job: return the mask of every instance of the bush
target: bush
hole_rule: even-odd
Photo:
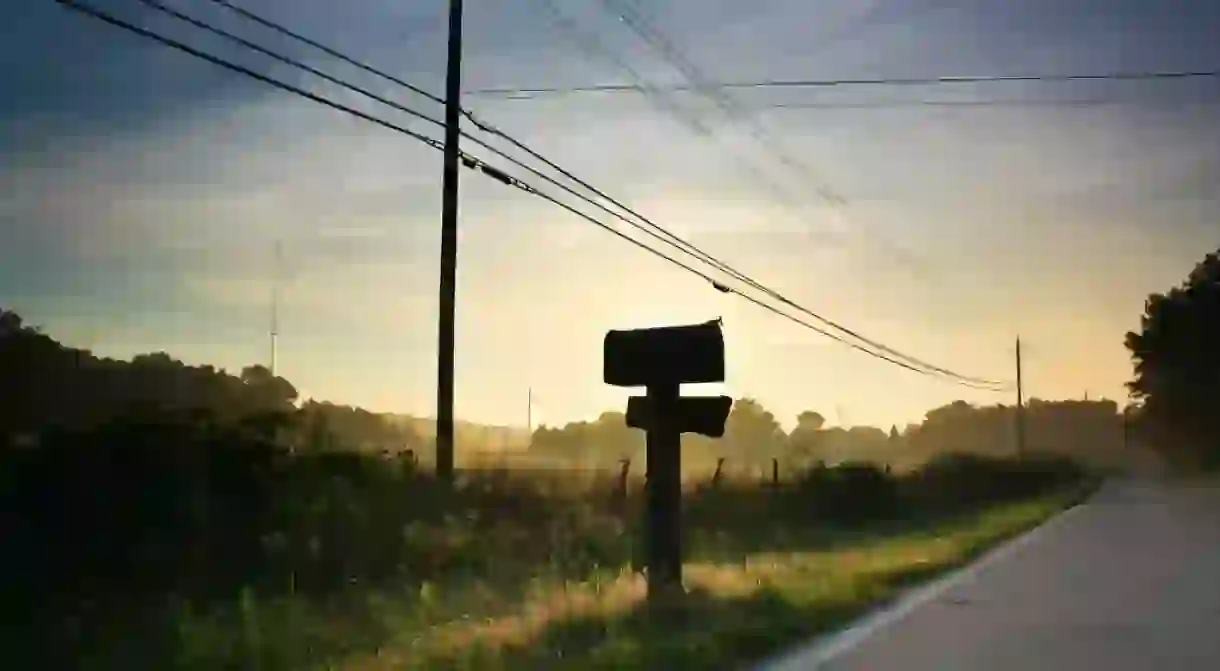
[[[986,504],[1012,500],[1035,495],[1080,479],[1085,473],[1075,462],[1068,459],[1050,456],[1034,456],[1024,459],[1002,458],[963,454],[947,454],[932,459],[906,479],[904,497],[908,506],[934,514],[952,513]]]
[[[867,521],[891,519],[898,514],[897,480],[876,464],[864,462],[850,462],[833,467],[817,465],[797,476],[794,482],[790,508],[792,513],[834,524],[849,524]]]

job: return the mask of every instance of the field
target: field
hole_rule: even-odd
[[[180,435],[143,426],[136,435],[78,436],[28,452],[5,455],[2,474],[13,512],[0,543],[6,575],[23,577],[5,584],[6,657],[22,668],[137,669],[294,669],[553,668],[561,662],[607,668],[654,667],[666,660],[690,659],[703,666],[750,657],[812,631],[891,593],[894,580],[949,565],[1052,512],[1084,475],[1065,461],[947,458],[900,477],[862,464],[790,473],[777,488],[749,480],[692,481],[684,491],[684,536],[691,596],[670,639],[649,636],[648,613],[640,609],[640,482],[608,472],[469,470],[452,489],[406,463],[347,453],[290,455],[269,446],[235,445],[233,436]]]
[[[1021,503],[997,504],[971,516],[890,535],[881,533],[845,541],[835,548],[752,553],[738,562],[693,561],[686,566],[688,599],[658,612],[644,607],[644,582],[636,575],[604,576],[535,593],[507,615],[423,630],[406,625],[376,653],[350,661],[345,669],[367,671],[398,669],[652,669],[669,668],[734,669],[824,632],[896,595],[905,585],[966,562],[999,541],[1030,528],[1076,500],[1077,492],[1062,492]]]

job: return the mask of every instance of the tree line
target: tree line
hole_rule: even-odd
[[[1133,377],[1126,385],[1130,395],[1123,407],[1111,400],[1030,401],[1024,411],[1028,450],[1067,456],[1105,467],[1123,467],[1131,464],[1130,446],[1141,445],[1161,455],[1171,468],[1188,471],[1220,469],[1220,250],[1206,254],[1177,286],[1148,295],[1138,329],[1127,333],[1123,342],[1132,359]],[[723,440],[714,442],[684,435],[683,448],[692,460],[734,460],[748,468],[775,458],[799,464],[813,461],[868,460],[906,468],[941,453],[1016,454],[1016,407],[1009,405],[976,406],[960,400],[929,411],[920,423],[885,430],[875,427],[826,427],[825,417],[813,410],[801,412],[793,431],[785,433],[774,416],[751,398],[735,402]],[[600,461],[638,457],[642,452],[642,436],[625,428],[622,413],[606,413],[593,422],[574,422],[561,427],[542,427],[533,433],[531,451],[554,458]]]
[[[683,436],[683,456],[688,463],[705,465],[721,463],[736,469],[762,470],[778,459],[786,470],[805,468],[817,463],[871,462],[907,470],[941,454],[952,453],[996,457],[1014,456],[1018,451],[1016,432],[1017,413],[1014,405],[976,406],[960,400],[928,411],[920,423],[886,429],[870,426],[828,426],[825,417],[812,409],[799,413],[792,431],[785,431],[776,417],[754,398],[736,399],[727,421],[724,438],[713,440],[697,436]],[[1049,401],[1034,398],[1025,405],[1024,416],[1027,451],[1072,458],[1100,466],[1122,465],[1125,417],[1116,401],[1106,399]],[[627,427],[623,412],[605,412],[593,421],[570,422],[561,427],[540,426],[533,434],[530,453],[563,462],[602,465],[628,459],[641,461],[644,450],[644,433]]]
[[[352,449],[371,452],[420,452],[426,443],[416,419],[376,413],[360,408],[309,399],[302,400],[293,384],[261,365],[248,365],[235,374],[210,365],[190,366],[163,352],[140,354],[129,360],[98,357],[86,350],[67,347],[26,323],[16,312],[0,309],[0,446],[30,442],[55,432],[99,429],[112,424],[155,417],[162,421],[172,418],[185,422],[222,427],[272,439],[296,450]]]

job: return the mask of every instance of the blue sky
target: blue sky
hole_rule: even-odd
[[[816,173],[787,170],[711,106],[683,94],[675,100],[711,124],[717,138],[700,137],[642,95],[581,94],[518,101],[470,96],[469,108],[610,193],[804,304],[904,351],[974,376],[1011,377],[1013,339],[1019,332],[1027,344],[1029,393],[1041,396],[1120,395],[1129,370],[1121,335],[1137,325],[1144,296],[1177,283],[1219,239],[1220,80],[732,92],[785,150]],[[264,359],[274,242],[284,240],[281,369],[307,394],[380,409],[429,414],[433,406],[440,157],[424,146],[43,2],[22,2],[0,32],[0,148],[0,300],[70,343],[119,357],[153,349],[230,367]],[[466,172],[463,180],[459,294],[458,413],[475,421],[523,422],[526,387],[533,386],[538,420],[557,422],[622,404],[625,393],[600,385],[600,338],[606,329],[725,317],[731,393],[754,395],[786,419],[809,407],[852,423],[902,423],[949,399],[1009,400],[932,381],[872,360],[725,295],[545,203]],[[797,0],[640,2],[650,23],[713,80],[732,80],[1214,69],[1220,61],[1220,6],[1202,1]],[[467,1],[465,88],[573,86],[628,81],[611,61],[590,54],[554,23],[545,0]],[[243,0],[239,3],[435,92],[442,89],[445,27],[442,2]],[[132,0],[96,0],[115,14],[435,136],[428,126],[183,27]],[[595,0],[553,1],[560,11],[652,83],[681,83],[679,75]],[[203,0],[165,2],[386,95],[390,86],[235,18]],[[846,108],[774,106],[920,100],[1110,100],[1108,105]],[[438,107],[408,93],[394,98],[439,117]],[[828,187],[848,202],[838,210],[815,197]],[[916,258],[915,267],[897,262],[896,249]]]

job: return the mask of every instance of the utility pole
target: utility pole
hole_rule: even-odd
[[[437,383],[436,469],[441,480],[452,481],[454,474],[454,416],[456,277],[458,209],[459,150],[462,37],[462,0],[449,0],[449,9],[444,148],[442,197],[442,218],[438,324]]]
[[[1122,447],[1125,453],[1130,446],[1130,405],[1126,405],[1121,412],[1122,430]]]
[[[1016,372],[1017,394],[1017,405],[1015,415],[1016,444],[1018,457],[1024,456],[1025,452],[1025,432],[1023,398],[1021,342],[1019,336],[1016,340]]]
[[[282,258],[282,242],[277,240],[275,244],[273,261],[269,333],[270,359],[270,372],[273,377],[277,375],[278,353],[279,318],[279,310]]]
[[[532,386],[527,389],[527,431],[532,437]]]

